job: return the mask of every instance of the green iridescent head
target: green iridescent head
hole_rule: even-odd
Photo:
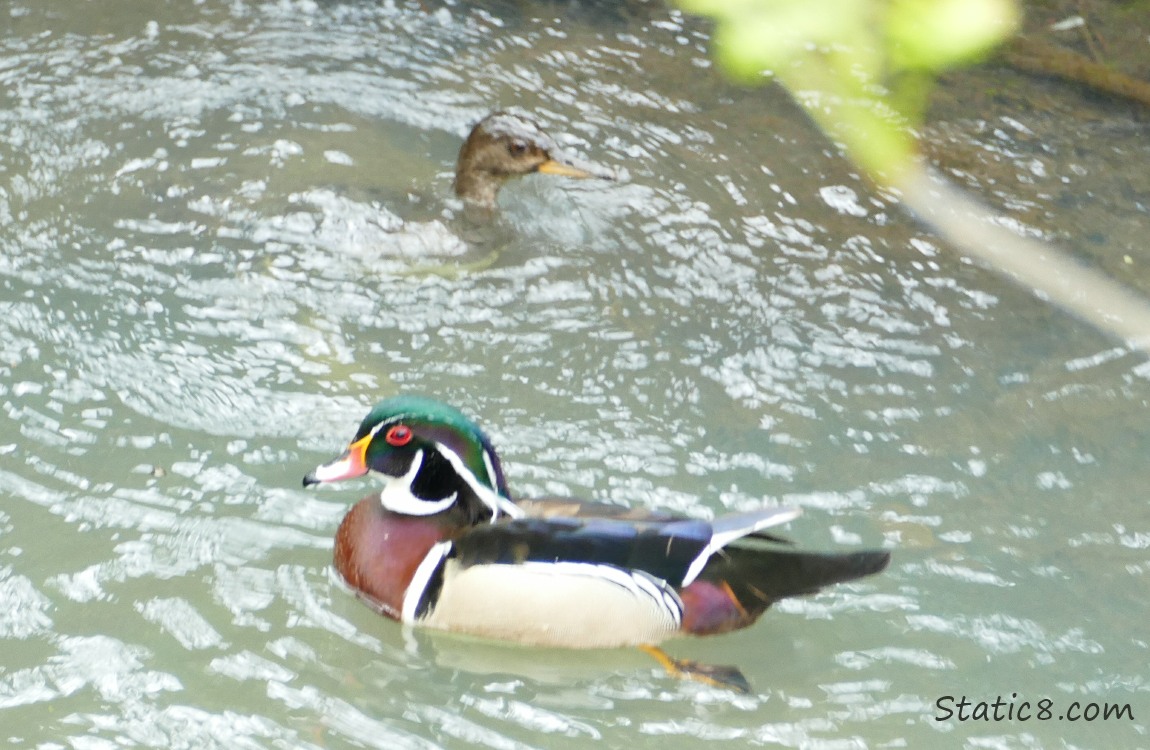
[[[347,451],[335,460],[320,466],[304,478],[304,486],[358,477],[372,471],[383,475],[388,482],[381,496],[384,506],[394,512],[410,515],[429,515],[455,508],[462,509],[471,521],[484,520],[509,511],[510,497],[499,460],[487,436],[471,419],[455,408],[427,397],[406,395],[391,398],[377,404],[362,421]]]

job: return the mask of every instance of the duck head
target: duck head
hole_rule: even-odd
[[[488,116],[475,125],[460,150],[457,162],[454,189],[457,196],[472,206],[493,210],[499,189],[509,179],[537,172],[580,179],[593,178],[614,179],[614,175],[593,165],[577,166],[561,154],[555,142],[535,123],[529,119],[505,112],[497,112]]]
[[[502,514],[519,515],[520,511],[511,501],[499,460],[487,437],[474,422],[454,408],[431,399],[415,396],[401,396],[385,400],[374,407],[361,423],[347,450],[339,457],[318,467],[302,479],[304,487],[359,477],[374,471],[387,481],[379,499],[386,511],[409,516],[428,516],[450,512],[462,516],[465,523],[473,524],[497,518]]]

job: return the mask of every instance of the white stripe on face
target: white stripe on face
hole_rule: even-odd
[[[485,466],[492,489],[498,492],[499,490],[497,483],[497,474],[494,465],[494,460],[489,451],[485,448],[482,453]]]
[[[405,476],[390,478],[380,494],[380,501],[385,509],[399,514],[421,516],[432,515],[443,511],[450,507],[457,499],[457,493],[453,493],[447,497],[434,501],[420,499],[413,494],[411,487],[422,465],[423,459],[423,449],[418,449]]]
[[[435,443],[435,447],[439,452],[452,466],[458,475],[462,477],[475,494],[492,512],[492,521],[498,518],[501,512],[513,518],[518,518],[524,515],[522,510],[492,488],[479,483],[476,477],[457,454],[449,448],[441,443]],[[489,468],[489,474],[494,482],[494,471]],[[484,451],[485,461],[489,461]]]

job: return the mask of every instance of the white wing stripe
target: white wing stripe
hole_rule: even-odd
[[[691,563],[680,586],[687,586],[700,574],[711,556],[718,550],[737,539],[773,526],[791,521],[801,514],[801,508],[777,508],[769,511],[732,515],[716,520],[716,526],[722,526],[715,531],[707,545]],[[745,517],[748,523],[733,523]]]

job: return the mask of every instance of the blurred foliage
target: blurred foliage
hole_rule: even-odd
[[[916,150],[912,130],[921,122],[931,86],[940,71],[979,59],[1016,30],[1020,15],[1014,0],[676,0],[685,11],[707,16],[715,20],[714,55],[721,67],[739,82],[756,83],[773,78],[786,86],[817,123],[844,146],[849,156],[880,182],[896,185],[913,165]]]

